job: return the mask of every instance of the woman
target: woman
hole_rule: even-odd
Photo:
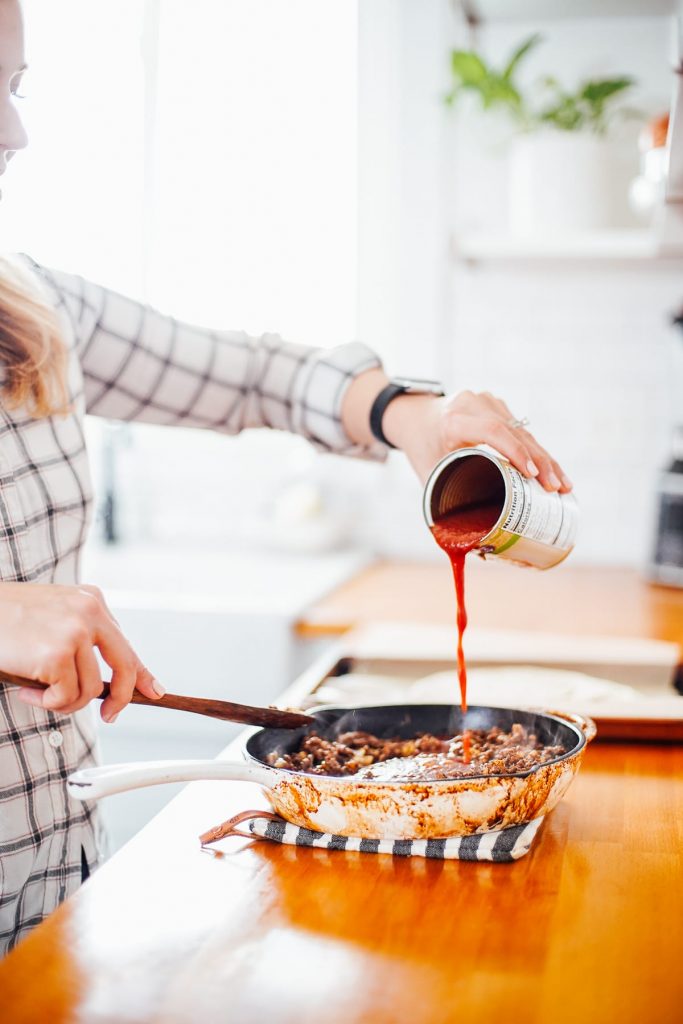
[[[135,690],[156,699],[164,692],[122,634],[97,588],[79,584],[79,555],[85,539],[92,496],[83,431],[83,414],[236,433],[246,427],[267,427],[298,432],[326,451],[383,458],[389,443],[403,450],[422,479],[442,454],[466,443],[491,442],[525,474],[536,476],[550,490],[571,488],[557,463],[517,424],[502,400],[466,392],[451,398],[391,391],[377,355],[358,343],[323,351],[285,343],[278,336],[209,331],[183,324],[81,278],[47,269],[24,257],[0,262],[0,669],[50,684],[44,692],[0,686],[0,949],[9,948],[78,886],[99,857],[95,807],[69,801],[64,782],[69,773],[94,761],[95,729],[90,705],[102,688],[95,647],[112,670],[111,694],[101,705],[102,720],[112,724]],[[22,16],[18,0],[0,0],[0,175],[27,140],[17,109],[24,59]]]

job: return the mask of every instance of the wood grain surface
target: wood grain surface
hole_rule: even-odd
[[[0,964],[0,1015],[6,1024],[21,1022],[236,1022],[423,1024],[463,1021],[523,1020],[532,1024],[673,1022],[681,1019],[683,926],[683,749],[651,745],[592,745],[569,794],[545,822],[531,855],[513,865],[442,862],[284,847],[238,839],[221,843],[222,856],[200,850],[197,835],[237,811],[266,804],[256,787],[240,783],[199,783],[189,786],[166,810]]]
[[[470,558],[467,565],[466,586],[469,620],[478,627],[572,634],[642,637],[679,643],[683,662],[683,590],[647,583],[635,570],[577,567],[565,565],[544,572]],[[375,621],[405,621],[423,623],[450,623],[454,621],[454,595],[451,569],[445,557],[442,564],[380,562],[366,569],[310,608],[298,623],[299,634],[306,636],[334,634]]]

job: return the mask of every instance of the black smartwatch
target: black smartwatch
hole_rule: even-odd
[[[382,427],[382,420],[387,407],[394,398],[404,394],[417,395],[427,394],[442,397],[445,393],[441,384],[436,381],[406,378],[394,378],[378,395],[373,403],[370,413],[370,428],[374,438],[391,448],[396,448],[385,436]]]

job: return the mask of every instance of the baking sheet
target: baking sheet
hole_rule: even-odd
[[[541,707],[585,713],[597,721],[601,738],[683,741],[683,698],[674,687],[678,658],[677,645],[628,638],[555,636],[471,630],[465,635],[468,664],[468,696],[470,703],[515,707]],[[306,707],[324,704],[425,703],[459,702],[454,650],[454,631],[443,627],[407,626],[403,623],[374,625],[348,634],[340,644],[341,656],[310,690]]]

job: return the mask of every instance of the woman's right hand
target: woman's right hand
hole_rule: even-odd
[[[25,689],[19,691],[18,698],[25,702],[54,712],[69,713],[76,711],[101,694],[103,687],[100,668],[93,649],[97,648],[112,671],[110,694],[102,703],[101,718],[110,724],[130,701],[135,688],[151,699],[160,699],[164,692],[129,644],[109,610],[101,592],[94,586],[67,586],[0,582],[0,669],[49,684],[45,691]]]

